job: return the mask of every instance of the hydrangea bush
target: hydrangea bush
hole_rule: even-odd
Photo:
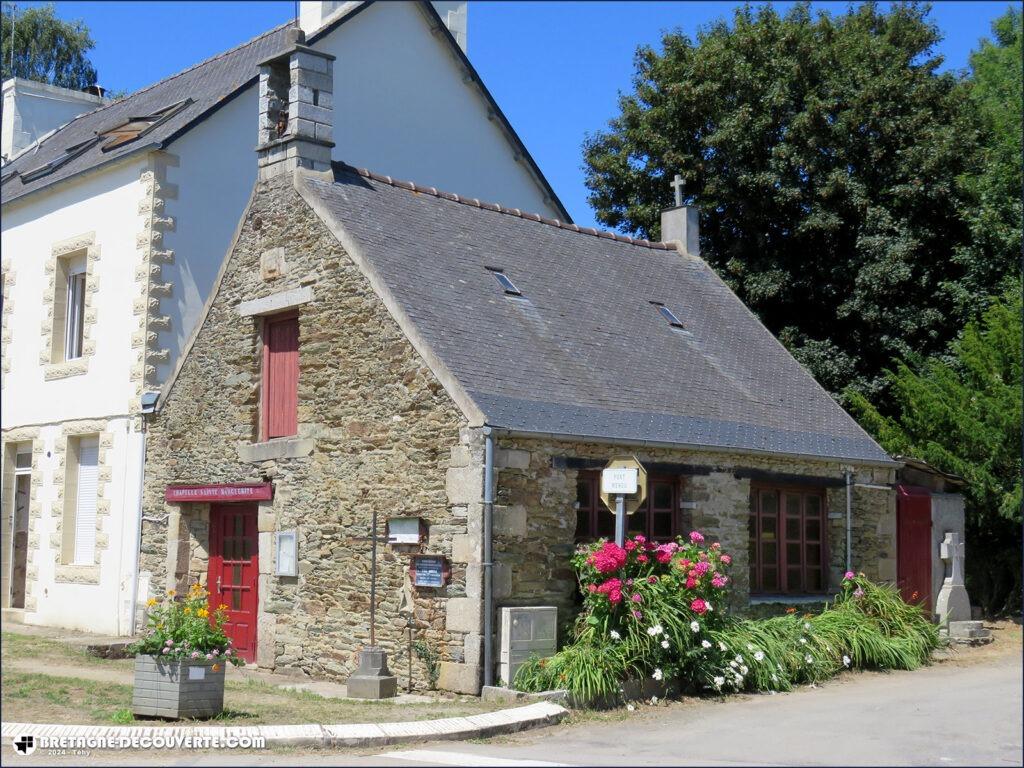
[[[128,648],[129,653],[157,656],[171,660],[198,661],[214,661],[216,665],[222,662],[237,665],[244,664],[232,647],[232,640],[225,634],[223,627],[227,619],[226,604],[211,611],[208,604],[209,594],[205,588],[198,584],[193,584],[187,595],[179,598],[175,590],[169,590],[161,602],[152,597],[147,603],[147,629],[143,632],[142,637]]]
[[[620,546],[604,540],[580,547],[573,558],[584,603],[576,624],[574,641],[551,658],[530,660],[517,674],[513,685],[523,691],[568,688],[577,701],[607,700],[622,692],[625,680],[649,677],[655,681],[674,681],[692,692],[724,693],[745,690],[787,690],[796,684],[818,681],[851,667],[912,669],[926,662],[938,642],[938,632],[919,607],[905,604],[894,587],[874,584],[861,574],[845,573],[839,594],[823,613],[797,615],[795,607],[785,616],[749,621],[728,615],[731,558],[717,542],[707,543],[703,534],[694,531],[688,537],[657,545],[637,535]]]

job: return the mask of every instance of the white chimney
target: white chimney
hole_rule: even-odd
[[[101,96],[20,78],[11,78],[2,84],[2,132],[0,136],[0,154],[6,162],[45,135],[69,122],[77,116],[111,102]]]
[[[675,243],[677,248],[694,257],[699,257],[700,253],[699,238],[699,212],[697,207],[683,204],[684,182],[680,175],[676,174],[674,179],[671,183],[674,192],[675,206],[661,212],[661,241],[667,243]]]
[[[299,25],[308,37],[343,13],[361,4],[358,0],[303,0],[299,4]],[[466,0],[432,1],[434,8],[465,53],[467,50],[467,24],[468,8]]]

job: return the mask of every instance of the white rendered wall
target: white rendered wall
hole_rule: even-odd
[[[131,347],[131,336],[135,323],[131,306],[136,293],[135,272],[138,257],[135,239],[141,228],[138,208],[142,195],[139,176],[143,166],[141,159],[76,182],[59,185],[24,202],[4,207],[1,241],[3,268],[14,270],[13,309],[9,316],[11,339],[2,352],[10,361],[10,371],[5,377],[0,416],[4,430],[16,426],[125,414],[134,391],[129,379],[134,353]],[[96,322],[89,335],[97,342],[87,373],[46,382],[40,359],[43,345],[44,295],[49,286],[45,269],[54,243],[93,231],[101,254],[95,268],[99,289],[91,305],[97,309]]]
[[[108,102],[100,97],[68,89],[18,78],[3,82],[3,123],[0,141],[0,153],[5,159],[9,159],[44,135],[68,122],[78,115],[96,108]]]

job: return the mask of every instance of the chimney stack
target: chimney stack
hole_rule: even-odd
[[[301,168],[320,171],[331,168],[331,150],[333,146],[333,64],[335,57],[306,46],[303,31],[295,27],[287,29],[285,49],[260,63],[259,100],[259,132],[257,150],[260,181]]]
[[[692,256],[700,258],[699,237],[699,210],[694,206],[683,205],[684,180],[677,173],[671,184],[674,192],[675,206],[661,212],[661,242],[675,243],[677,248]]]

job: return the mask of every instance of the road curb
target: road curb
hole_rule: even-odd
[[[68,725],[3,722],[0,726],[0,739],[5,745],[22,735],[53,738],[88,739],[103,738],[114,741],[124,738],[161,736],[176,739],[193,737],[225,739],[263,737],[266,747],[376,747],[439,740],[459,740],[488,737],[556,724],[568,714],[568,709],[545,700],[534,704],[475,715],[434,720],[386,723],[235,726],[170,726],[164,727]]]

